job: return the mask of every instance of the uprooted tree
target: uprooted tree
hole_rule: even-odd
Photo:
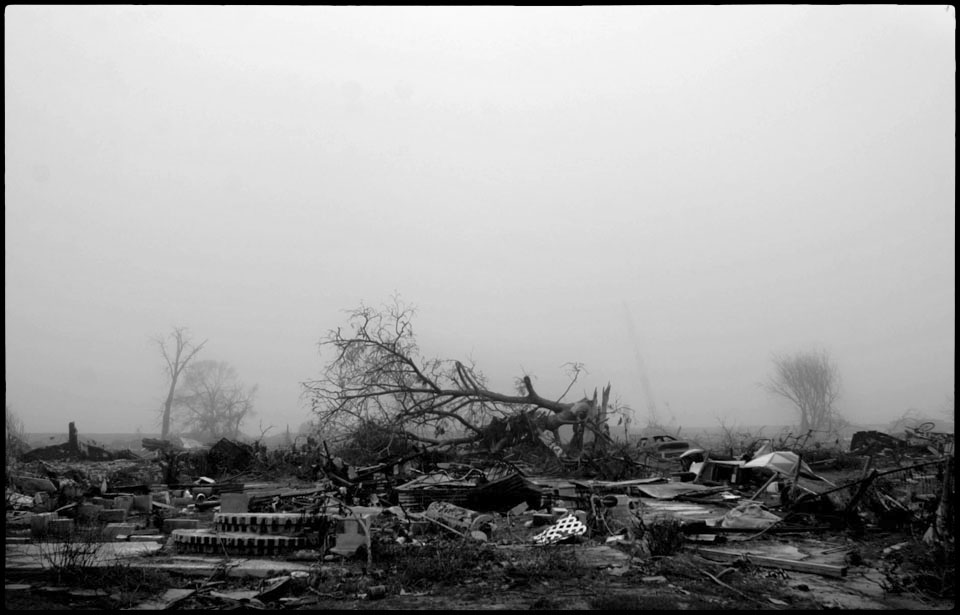
[[[477,444],[492,452],[498,452],[511,445],[541,439],[541,434],[551,433],[559,445],[559,429],[565,425],[573,425],[572,446],[581,446],[586,439],[601,443],[611,440],[605,428],[610,386],[605,387],[600,401],[595,390],[593,397],[570,403],[562,401],[583,369],[579,364],[571,365],[571,380],[565,391],[555,400],[537,394],[529,375],[517,380],[517,394],[506,394],[489,390],[483,375],[476,367],[454,360],[422,358],[411,326],[415,310],[395,299],[393,303],[378,309],[362,306],[349,312],[348,328],[332,330],[319,343],[320,352],[331,357],[320,378],[302,383],[304,396],[310,401],[318,429],[326,433],[354,433],[375,424],[381,441],[385,438],[436,446]]]

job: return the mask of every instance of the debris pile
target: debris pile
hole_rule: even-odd
[[[624,574],[636,563],[688,549],[711,561],[732,564],[743,561],[759,567],[844,578],[854,561],[852,548],[817,547],[801,556],[783,548],[785,538],[795,545],[810,544],[829,530],[854,539],[870,532],[900,532],[921,537],[928,548],[953,548],[953,438],[922,431],[923,446],[862,431],[853,441],[850,453],[861,463],[845,475],[828,477],[801,450],[776,450],[768,445],[735,458],[711,457],[711,450],[673,439],[652,440],[632,449],[624,446],[587,447],[579,458],[541,446],[554,457],[551,463],[536,464],[530,451],[484,459],[471,452],[454,461],[440,461],[421,450],[392,456],[367,466],[354,466],[333,455],[322,442],[289,463],[308,470],[311,479],[292,486],[258,479],[254,468],[272,457],[260,447],[224,439],[208,447],[188,448],[182,443],[150,442],[154,458],[96,460],[76,458],[77,446],[65,447],[66,460],[41,461],[30,455],[7,469],[7,527],[32,541],[63,540],[81,527],[100,527],[105,538],[116,542],[152,540],[164,544],[167,553],[202,556],[288,558],[342,565],[356,559],[370,568],[380,556],[397,549],[420,549],[440,539],[458,539],[502,549],[573,545],[607,548],[627,555],[611,567]],[[258,605],[296,594],[306,579],[286,574],[255,595],[229,596],[212,589],[202,595],[240,605]],[[891,586],[920,582],[888,569]],[[384,583],[372,583],[362,593],[372,599],[385,594]],[[779,542],[762,542],[775,535]]]

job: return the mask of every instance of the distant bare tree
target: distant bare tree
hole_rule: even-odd
[[[10,463],[29,448],[26,443],[25,428],[22,420],[7,403],[5,407],[5,451],[8,471],[10,467]]]
[[[786,355],[775,355],[773,359],[775,372],[764,385],[768,392],[786,399],[794,405],[800,416],[799,430],[802,434],[819,431],[832,431],[838,424],[843,422],[833,406],[840,393],[840,378],[838,369],[825,350],[820,350]]]
[[[161,440],[166,440],[169,436],[171,416],[178,380],[189,363],[203,347],[206,341],[197,345],[193,344],[186,329],[182,327],[175,327],[169,335],[169,346],[167,338],[161,337],[155,338],[166,364],[165,369],[169,379],[168,393],[162,409],[162,417]]]
[[[205,360],[194,362],[184,373],[182,392],[175,398],[175,405],[183,419],[184,427],[209,439],[218,439],[224,437],[235,438],[239,435],[241,423],[253,414],[253,401],[257,386],[246,388],[239,381],[236,370],[226,362]]]

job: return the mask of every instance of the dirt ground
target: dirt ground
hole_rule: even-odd
[[[610,547],[588,539],[576,544],[547,546],[445,543],[447,548],[423,558],[398,552],[375,558],[373,569],[367,570],[362,557],[341,561],[276,595],[258,600],[253,597],[266,590],[263,578],[197,578],[166,571],[118,568],[67,580],[50,573],[6,574],[5,606],[6,610],[106,610],[133,608],[164,597],[172,588],[194,590],[193,594],[168,607],[177,610],[216,610],[238,608],[305,610],[619,610],[627,609],[700,610],[953,610],[954,600],[939,600],[913,592],[891,592],[882,571],[887,564],[883,550],[903,542],[903,535],[879,533],[856,540],[836,536],[846,548],[843,558],[855,561],[843,579],[752,565],[748,562],[718,563],[699,555],[695,545],[686,544],[679,553],[663,557],[631,558],[628,553],[613,559]],[[785,537],[757,540],[755,546],[774,546],[794,539]]]

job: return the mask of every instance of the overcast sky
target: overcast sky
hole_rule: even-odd
[[[847,6],[561,7],[366,7],[13,6],[5,9],[5,400],[31,432],[64,431],[71,420],[82,433],[154,432],[165,392],[163,361],[153,338],[181,325],[207,344],[199,357],[233,364],[244,384],[260,386],[248,431],[296,429],[310,417],[299,386],[322,369],[317,343],[328,330],[346,324],[345,309],[387,303],[395,293],[418,310],[413,325],[425,356],[474,360],[497,391],[512,392],[514,378],[529,373],[543,396],[558,397],[567,385],[564,363],[581,362],[587,370],[570,397],[578,398],[605,384],[645,422],[651,399],[662,422],[691,426],[787,424],[796,418],[787,405],[757,386],[772,373],[772,356],[824,348],[842,373],[841,413],[856,423],[892,421],[911,408],[937,418],[952,415],[955,345],[956,14],[950,6]]]

